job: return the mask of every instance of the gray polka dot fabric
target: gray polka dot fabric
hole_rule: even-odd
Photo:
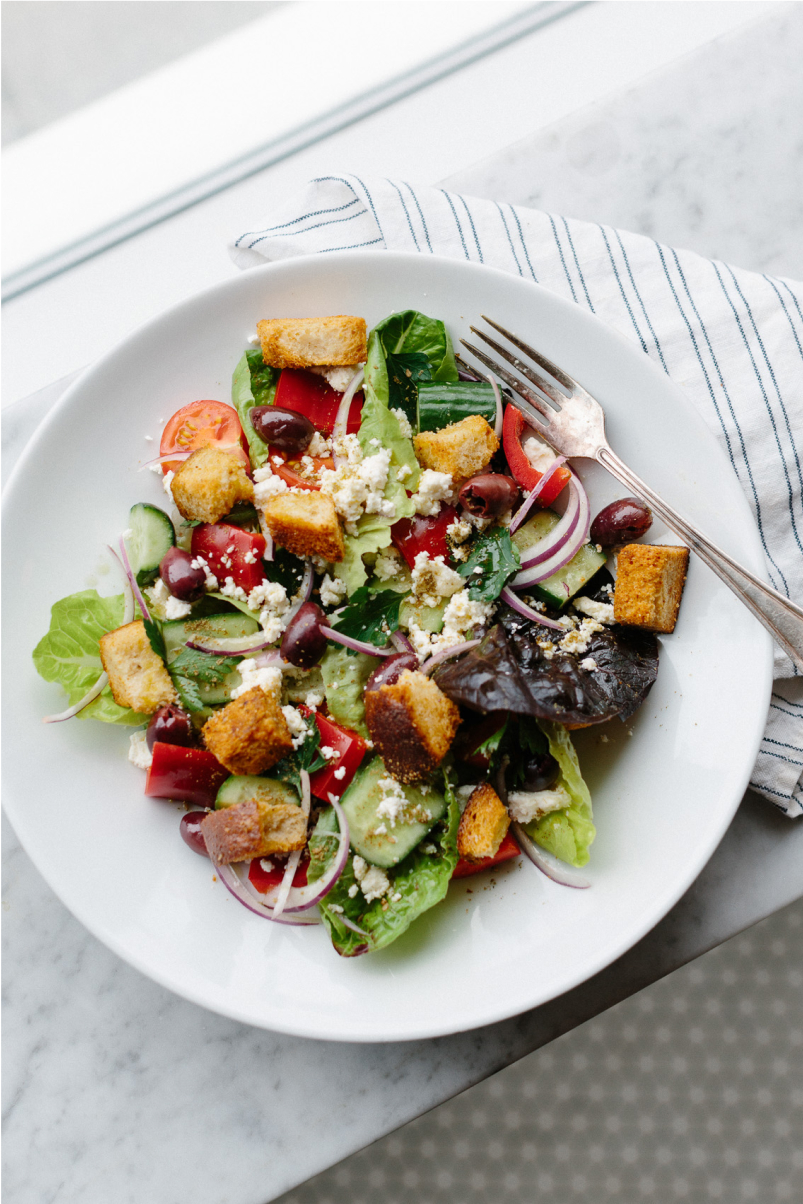
[[[797,903],[539,1051],[282,1197],[282,1204],[478,1204],[500,1200],[509,1204],[599,1202],[743,1202],[803,1201],[803,899]]]

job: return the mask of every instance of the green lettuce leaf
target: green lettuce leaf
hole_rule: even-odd
[[[344,581],[349,597],[368,580],[368,572],[363,561],[363,555],[375,553],[390,545],[392,521],[379,515],[372,514],[361,517],[357,525],[358,534],[354,536],[346,535],[344,539],[345,550],[344,559],[333,566],[334,576]]]
[[[568,731],[562,726],[539,719],[539,725],[549,741],[549,750],[561,766],[558,784],[564,787],[572,800],[570,806],[560,811],[550,813],[524,827],[535,842],[560,859],[576,867],[583,867],[589,861],[589,849],[596,835],[595,827],[592,821],[592,806],[590,793],[580,770],[577,754]]]
[[[250,420],[250,410],[257,405],[273,404],[279,374],[277,370],[263,364],[261,351],[251,350],[244,353],[234,370],[232,381],[232,403],[236,409],[249,446],[249,452],[253,469],[259,467],[266,461],[269,451],[268,447],[256,433]]]
[[[369,734],[365,721],[364,688],[368,678],[378,664],[377,659],[362,653],[351,656],[345,647],[330,644],[320,664],[329,712],[335,721],[367,738]]]
[[[391,588],[371,592],[367,586],[363,586],[351,596],[349,604],[341,613],[332,627],[343,635],[381,647],[385,645],[390,634],[397,630],[399,623],[399,612],[402,596]]]
[[[385,355],[395,355],[418,352],[426,356],[429,363],[433,381],[455,381],[459,380],[451,339],[442,321],[430,318],[419,311],[407,310],[392,314],[373,329],[379,335]]]
[[[95,683],[103,670],[99,652],[99,641],[102,636],[122,625],[124,610],[124,595],[101,598],[95,590],[86,590],[61,599],[52,607],[49,631],[37,645],[33,653],[34,666],[45,681],[59,683],[66,691],[71,706],[79,701]],[[79,719],[92,718],[105,722],[140,725],[148,717],[114,703],[108,684],[100,695],[79,713]]]
[[[396,355],[391,353],[386,356],[389,382],[389,404],[391,409],[399,408],[403,411],[414,431],[418,429],[418,386],[420,382],[430,382],[432,378],[431,368],[427,357],[420,351]]]
[[[445,897],[457,860],[457,829],[459,822],[459,808],[450,783],[446,777],[445,790],[448,806],[445,818],[429,832],[424,842],[395,867],[386,871],[392,885],[386,899],[378,899],[367,905],[359,889],[351,899],[348,889],[356,883],[351,856],[336,884],[321,903],[319,909],[336,951],[346,957],[383,948],[401,936],[414,920]],[[317,881],[330,865],[336,849],[337,820],[333,809],[327,809],[320,818],[310,840],[309,882]],[[360,926],[368,936],[362,936],[348,929],[340,920],[341,914]],[[423,852],[424,848],[433,846],[435,852]],[[341,912],[332,911],[332,905],[342,908]],[[401,895],[400,899],[393,901],[394,895]]]
[[[458,566],[457,572],[468,579],[468,594],[475,601],[490,602],[496,600],[507,582],[520,568],[520,553],[513,543],[508,529],[495,527],[480,535],[473,545],[467,560]]]

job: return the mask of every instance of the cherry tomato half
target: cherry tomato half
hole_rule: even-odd
[[[214,400],[198,400],[183,407],[173,414],[165,426],[160,445],[160,455],[164,456],[174,452],[191,452],[205,446],[214,446],[229,450],[240,458],[250,470],[248,444],[236,412],[231,406]],[[167,461],[162,464],[163,474],[178,470],[183,460]]]
[[[296,487],[311,490],[319,490],[319,485],[296,471],[301,466],[298,457],[291,457],[271,446],[270,451],[270,465],[274,474],[282,478],[290,488]],[[334,459],[328,458],[310,457],[315,472],[319,473],[323,468],[334,469]],[[280,456],[283,463],[277,463]]]
[[[331,435],[343,394],[334,391],[323,376],[300,369],[284,369],[281,373],[275,395],[274,404],[278,407],[295,411],[306,415],[320,432]],[[347,428],[347,433],[357,433],[360,427],[363,393],[357,393],[351,403]]]
[[[444,563],[449,563],[450,549],[447,540],[447,529],[457,518],[457,511],[453,506],[443,505],[436,516],[417,516],[398,520],[391,529],[391,540],[412,570],[416,555],[424,550],[433,558],[444,555]]]
[[[221,586],[228,576],[247,593],[266,580],[262,560],[266,547],[265,538],[260,534],[255,534],[226,523],[202,524],[192,529],[191,550],[193,557],[202,556]]]
[[[521,855],[521,851],[514,838],[507,832],[495,856],[475,863],[459,860],[452,875],[453,878],[461,878],[475,874]]]
[[[315,718],[320,734],[321,746],[332,748],[338,753],[338,757],[331,760],[323,767],[310,775],[310,786],[312,794],[328,803],[330,792],[339,800],[351,782],[367,751],[366,743],[357,733],[338,724],[329,718],[316,712]],[[297,708],[307,717],[312,713],[304,706]],[[345,771],[339,778],[335,775],[341,770]]]

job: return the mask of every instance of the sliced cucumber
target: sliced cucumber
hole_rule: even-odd
[[[258,623],[252,618],[239,612],[232,612],[187,620],[177,620],[165,622],[162,628],[165,644],[168,668],[189,640],[206,641],[250,635],[258,630]],[[229,701],[232,689],[242,683],[240,675],[234,667],[231,673],[218,684],[214,685],[199,683],[198,689],[201,700],[207,705],[218,705]]]
[[[130,534],[126,536],[126,547],[133,572],[140,586],[151,584],[156,578],[161,560],[169,549],[175,545],[176,539],[172,522],[167,513],[155,506],[148,503],[138,503],[131,507],[128,519]]]
[[[435,431],[460,421],[469,416],[481,415],[493,426],[496,416],[496,402],[494,392],[490,384],[483,382],[457,382],[421,381],[418,385],[418,426],[420,431]]]
[[[598,552],[590,542],[582,547],[568,564],[544,581],[528,588],[527,592],[535,596],[547,605],[558,609],[564,606],[598,571],[606,561],[606,554]],[[532,517],[511,537],[522,556],[549,533],[561,519],[551,510],[542,510]]]
[[[224,781],[220,787],[215,802],[215,809],[221,809],[254,799],[267,803],[285,803],[300,805],[300,800],[296,791],[288,784],[279,780],[258,776],[245,775],[241,776],[231,776]]]
[[[414,602],[408,598],[403,601],[399,612],[399,625],[408,628],[413,620],[422,630],[433,633],[440,632],[443,626],[444,614],[450,599],[446,598],[437,606],[433,607]]]
[[[341,801],[349,823],[351,847],[369,863],[385,868],[396,865],[419,844],[426,834],[445,812],[447,804],[442,794],[430,786],[401,786],[407,801],[406,810],[410,818],[406,821],[399,815],[393,826],[390,819],[378,811],[384,797],[379,781],[390,776],[381,758],[375,757],[358,771]]]

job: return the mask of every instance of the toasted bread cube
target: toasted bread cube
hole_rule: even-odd
[[[456,485],[463,482],[486,468],[499,446],[499,441],[486,419],[479,415],[473,415],[435,432],[423,431],[413,439],[416,456],[422,467],[451,475]]]
[[[403,783],[412,783],[423,779],[436,768],[450,748],[460,721],[458,708],[431,679],[418,671],[405,670],[396,683],[365,693],[366,722],[373,742],[391,775]]]
[[[460,821],[457,838],[458,855],[468,862],[477,862],[495,856],[507,832],[510,822],[510,816],[494,789],[486,782],[476,788],[470,796]]]
[[[342,561],[345,554],[345,543],[333,499],[328,495],[316,490],[306,490],[295,493],[282,493],[268,500],[263,509],[265,522],[276,543],[301,557],[319,556],[330,562]]]
[[[195,450],[176,472],[172,484],[172,494],[178,510],[185,519],[214,523],[229,513],[239,501],[253,501],[253,486],[247,475],[243,461],[234,455],[211,446]]]
[[[270,319],[257,322],[257,331],[260,338],[264,363],[275,368],[302,368],[312,366],[350,366],[367,359],[366,323],[364,319],[353,316],[335,316],[300,319]]]
[[[629,544],[622,548],[617,557],[617,577],[614,598],[614,615],[616,622],[644,628],[655,632],[670,633],[674,630],[686,576],[690,549],[680,546]]]
[[[201,823],[201,829],[211,860],[218,865],[264,857],[278,853],[286,853],[303,848],[307,838],[307,820],[301,808],[291,803],[268,803],[255,799],[248,799],[236,805],[209,813]]]
[[[235,775],[258,774],[272,766],[293,750],[292,738],[277,696],[255,687],[228,704],[211,717],[203,727],[203,736],[207,748],[225,768]]]
[[[136,620],[102,636],[99,643],[101,663],[108,676],[113,699],[119,705],[147,715],[177,700],[177,694],[163,661],[152,648],[142,620]]]

